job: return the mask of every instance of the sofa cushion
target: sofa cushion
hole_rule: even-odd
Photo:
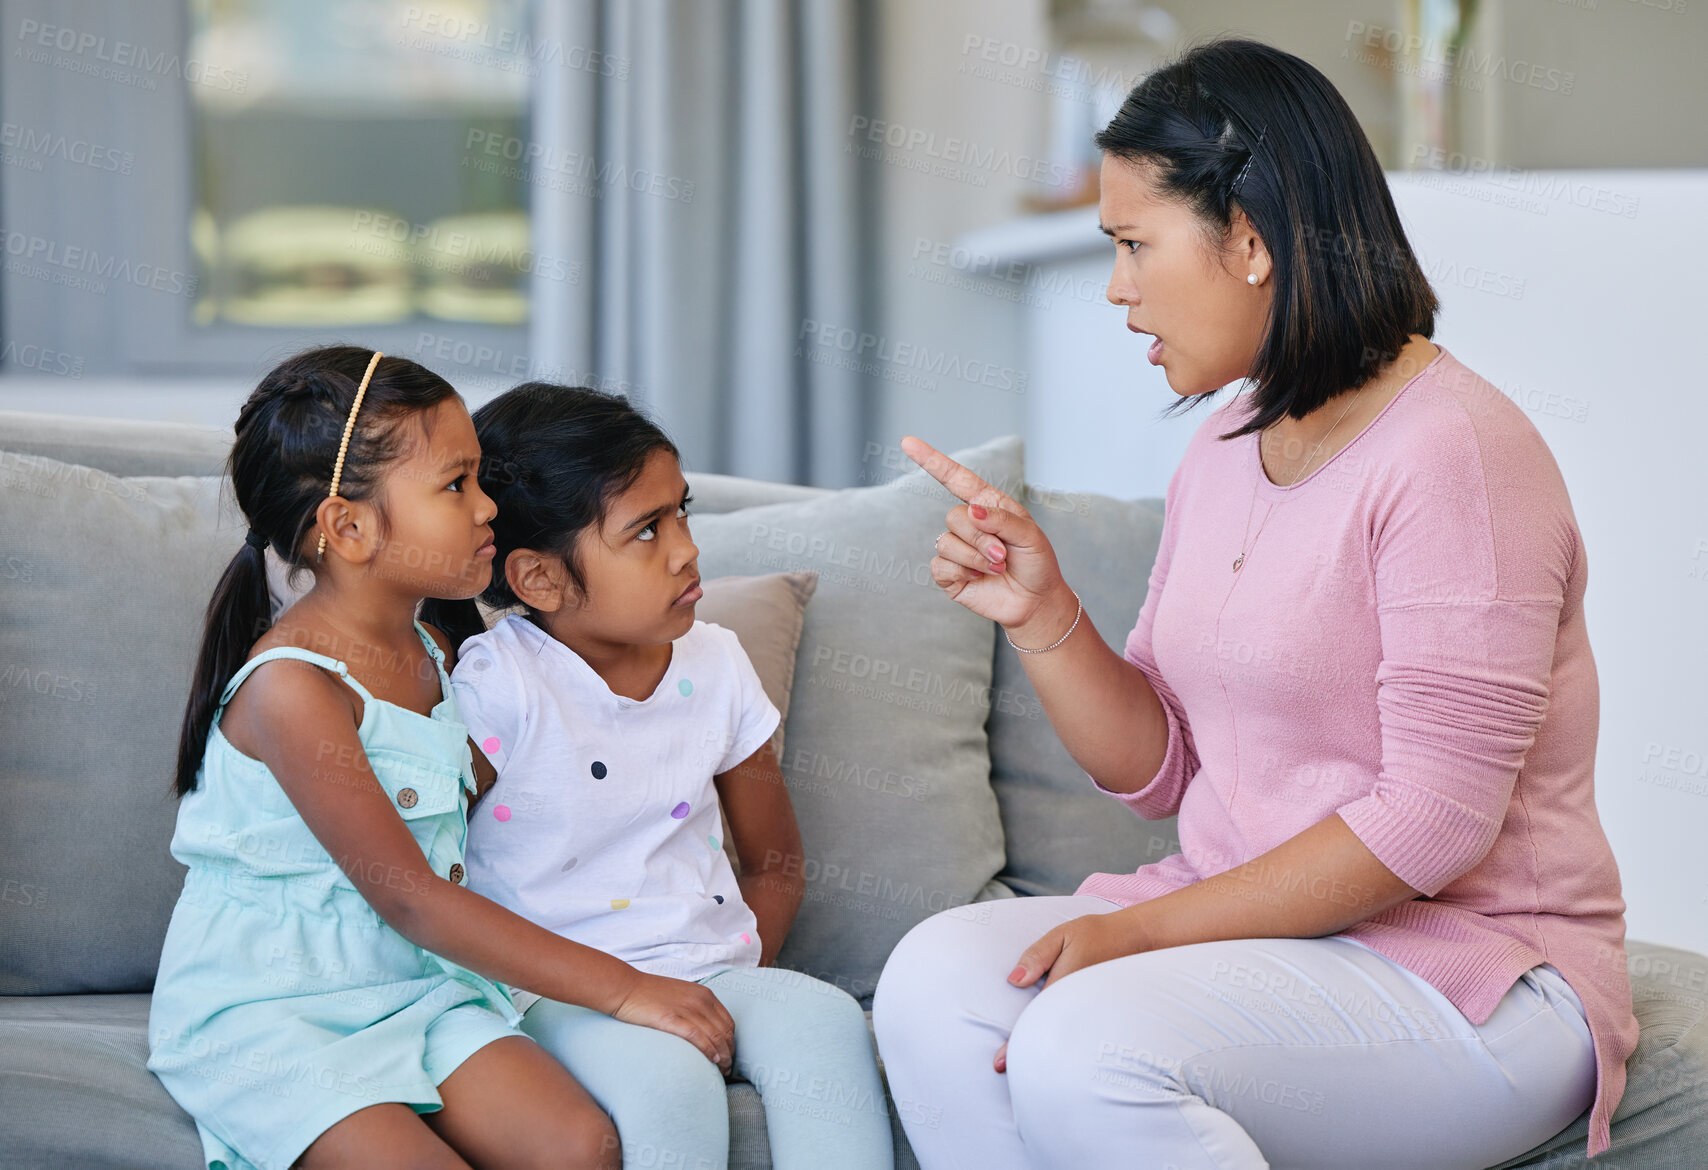
[[[1609,1149],[1587,1163],[1584,1157],[1589,1111],[1543,1144],[1488,1170],[1512,1170],[1519,1167],[1555,1170],[1584,1167],[1641,1167],[1645,1170],[1699,1170],[1708,1163],[1708,956],[1627,938],[1625,945],[1634,1013],[1640,1025],[1639,1044],[1627,1062],[1627,1087],[1612,1117]]]
[[[77,415],[0,410],[0,449],[45,456],[63,462],[96,468],[118,476],[146,476],[221,475],[234,438],[231,430],[183,423]],[[831,489],[684,469],[699,513],[721,513],[758,505],[812,498]]]
[[[832,489],[803,485],[797,485],[684,469],[684,475],[694,500],[689,509],[696,515],[720,514],[752,507],[812,499],[828,494]]]
[[[698,517],[692,524],[703,573],[709,576],[783,569],[817,569],[819,580],[801,639],[783,765],[805,844],[805,899],[777,962],[841,986],[866,1005],[893,944],[916,923],[949,906],[1012,893],[992,880],[1003,864],[1003,832],[990,778],[985,728],[995,626],[948,600],[928,576],[933,543],[955,498],[918,470],[884,485],[827,492],[814,498]],[[1017,482],[1021,473],[1019,440],[1008,436],[954,456],[987,478]]]
[[[211,478],[122,477],[40,456],[0,451],[0,670],[0,711],[8,732],[0,738],[0,891],[0,994],[140,991],[152,987],[161,942],[185,872],[168,852],[178,806],[171,789],[177,741],[207,603],[217,579],[243,544],[235,502]]]
[[[222,471],[234,437],[229,429],[160,421],[14,411],[0,411],[0,449],[41,456],[66,463],[95,468],[115,476],[188,476],[217,475]]]
[[[1016,892],[1027,895],[1070,895],[1087,875],[1097,872],[1128,873],[1180,850],[1174,818],[1145,822],[1097,790],[1051,729],[1019,654],[998,631],[989,722],[992,785],[998,797],[1007,844],[1007,863],[999,877]],[[1024,487],[1008,491],[1028,510],[1050,540],[1065,579],[1079,594],[1088,620],[1119,655],[1143,602],[1162,529],[1162,500],[1121,500],[1089,493],[1064,493]]]
[[[706,577],[703,581],[703,596],[696,606],[696,618],[732,630],[752,664],[766,694],[782,718],[769,743],[780,759],[784,748],[798,648],[809,602],[817,587],[817,573],[812,570],[750,576]]]
[[[148,994],[86,994],[76,996],[0,997],[0,1101],[0,1143],[8,1166],[134,1170],[205,1165],[196,1124],[147,1068]],[[234,1062],[231,1075],[243,1074]]]
[[[146,1067],[149,996],[131,994],[24,997],[0,997],[0,1102],[0,1147],[8,1170],[181,1170],[202,1165],[202,1148],[196,1126]],[[735,1078],[726,1088],[731,1122],[728,1170],[767,1170],[772,1164],[762,1101],[752,1084]],[[918,1170],[892,1101],[889,1106],[897,1170]],[[243,1069],[233,1061],[230,1075],[242,1075]]]
[[[194,1125],[146,1068],[147,995],[81,995],[61,997],[0,997],[0,1102],[0,1149],[6,1150],[6,1165],[19,1167],[166,1168],[199,1165],[200,1146]],[[1657,1170],[1700,1170],[1708,1132],[1708,956],[1629,939],[1626,946],[1640,1041],[1627,1065],[1628,1085],[1613,1119],[1610,1149],[1589,1165]],[[731,1170],[771,1166],[760,1098],[751,1086],[739,1080],[730,1083]],[[1577,1121],[1535,1148],[1489,1170],[1568,1170],[1583,1167],[1588,1110]],[[891,1101],[898,1170],[917,1168]]]

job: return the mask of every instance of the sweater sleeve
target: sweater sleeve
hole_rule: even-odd
[[[1561,613],[1578,546],[1574,524],[1546,474],[1526,474],[1505,451],[1485,460],[1474,442],[1460,444],[1456,463],[1450,442],[1448,452],[1376,510],[1372,553],[1381,653],[1376,679],[1383,764],[1368,794],[1336,810],[1355,834],[1399,878],[1431,898],[1487,855],[1500,832],[1515,784],[1545,716]]]
[[[1177,814],[1188,783],[1199,770],[1199,761],[1183,705],[1161,675],[1152,650],[1152,634],[1156,611],[1161,600],[1178,528],[1176,521],[1180,502],[1178,488],[1185,457],[1171,478],[1165,502],[1165,517],[1157,554],[1150,573],[1146,595],[1134,626],[1127,637],[1123,655],[1151,684],[1163,706],[1167,725],[1166,753],[1157,772],[1142,788],[1130,793],[1116,792],[1101,785],[1087,773],[1097,791],[1114,797],[1144,820],[1160,820]]]

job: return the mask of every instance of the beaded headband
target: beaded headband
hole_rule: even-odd
[[[372,375],[383,354],[376,351],[370,360],[359,387],[346,422],[340,444],[333,474],[328,499],[337,497],[342,468],[355,419]],[[320,534],[317,549],[317,560],[322,560],[326,543],[326,534],[324,530]]]

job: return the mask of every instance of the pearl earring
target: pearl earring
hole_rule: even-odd
[[[1258,283],[1258,276],[1254,273],[1249,273],[1246,279],[1247,279],[1248,284],[1255,285]]]

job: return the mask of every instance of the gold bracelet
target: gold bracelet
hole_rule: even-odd
[[[1056,648],[1063,643],[1076,627],[1083,613],[1083,605],[1076,591],[1071,590],[1076,598],[1077,609],[1075,619],[1067,632],[1059,639],[1050,646],[1039,649],[1027,649],[1014,644],[1005,627],[1004,634],[1013,648],[1022,653],[1042,653]]]

